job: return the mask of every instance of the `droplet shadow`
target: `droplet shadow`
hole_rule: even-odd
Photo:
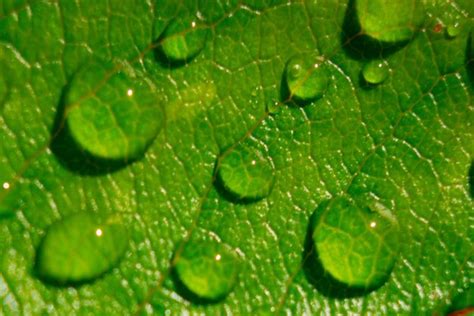
[[[393,43],[387,43],[378,41],[363,33],[359,20],[358,20],[355,0],[349,0],[343,22],[343,32],[341,32],[341,45],[345,53],[352,59],[364,61],[368,60],[385,58],[401,49],[408,44],[411,40]]]
[[[307,280],[322,294],[327,297],[340,299],[358,297],[366,295],[370,292],[380,287],[381,284],[376,287],[368,288],[352,287],[340,282],[329,275],[325,270],[319,258],[313,242],[312,235],[319,212],[324,210],[326,204],[323,202],[311,216],[309,222],[305,239],[304,249],[302,254],[303,266],[303,270]]]
[[[62,92],[58,108],[51,133],[52,140],[50,146],[50,148],[60,164],[65,168],[80,175],[94,176],[98,176],[118,171],[134,161],[102,159],[94,156],[86,151],[76,142],[71,134],[66,122],[64,118],[66,109],[65,95],[67,94],[69,87],[65,86]]]

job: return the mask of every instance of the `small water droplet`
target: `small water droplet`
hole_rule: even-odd
[[[100,62],[93,62],[79,71],[72,80],[66,94],[66,109],[67,127],[72,138],[79,147],[95,157],[102,159],[126,161],[132,161],[143,155],[162,128],[164,117],[160,104],[160,99],[155,87],[145,78],[126,65],[124,65],[123,70],[117,72],[112,64]]]
[[[457,37],[460,33],[461,32],[461,28],[459,23],[456,23],[448,25],[446,29],[446,33],[449,38],[453,38]]]
[[[408,40],[412,38],[422,25],[425,17],[423,4],[421,0],[399,0],[395,1],[377,0],[356,0],[356,9],[359,22],[363,32],[373,38],[383,42],[399,42]]]
[[[45,280],[57,284],[75,284],[93,280],[108,271],[116,265],[125,252],[128,245],[128,233],[123,225],[113,220],[100,220],[97,214],[87,213],[77,213],[52,224],[48,229],[37,252],[36,268],[39,276]]]
[[[4,187],[2,188],[6,190],[10,188],[10,184],[8,182],[4,182],[2,186]]]
[[[367,207],[361,208],[344,198],[335,198],[326,204],[322,210],[318,210],[317,218],[312,236],[318,259],[326,272],[334,279],[349,287],[371,289],[381,286],[388,278],[392,270],[398,255],[399,244],[398,233],[398,224],[388,211],[374,206],[375,211]]]
[[[176,62],[185,62],[197,56],[201,52],[205,45],[209,30],[206,26],[200,25],[192,18],[188,17],[183,17],[181,18],[172,20],[160,36],[158,40],[159,45],[157,48],[169,61]]]
[[[223,298],[229,294],[235,285],[237,280],[240,268],[240,262],[235,252],[221,243],[214,241],[190,241],[185,245],[183,250],[177,259],[175,269],[179,281],[191,292],[201,298],[209,300],[218,300]]]
[[[222,160],[219,167],[218,177],[219,183],[230,196],[231,199],[235,199],[241,201],[256,201],[269,195],[273,186],[274,180],[274,170],[269,158],[265,155],[264,151],[258,151],[254,148],[240,145],[225,156]]]
[[[324,58],[318,55],[308,53],[296,55],[289,59],[286,65],[285,72],[285,80],[290,98],[301,104],[321,98],[324,94],[327,88],[329,80],[328,73],[324,64]]]
[[[281,103],[277,101],[271,101],[273,102],[268,102],[266,106],[267,112],[270,114],[274,114],[278,113],[281,109]]]
[[[386,80],[388,76],[389,72],[388,66],[386,62],[373,60],[367,63],[363,66],[362,73],[364,79],[367,83],[374,84],[379,84]]]

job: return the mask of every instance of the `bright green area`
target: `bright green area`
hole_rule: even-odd
[[[273,186],[275,175],[274,168],[263,146],[254,143],[240,145],[236,148],[232,148],[227,155],[223,155],[223,159],[219,162],[218,171],[219,182],[216,184],[228,193],[230,199],[247,200],[251,201],[261,199],[269,195]]]
[[[364,79],[367,83],[374,84],[379,84],[386,80],[389,74],[389,69],[387,64],[382,61],[374,60],[373,60],[364,65],[362,69],[362,74]]]
[[[472,276],[472,203],[467,176],[474,157],[473,78],[466,65],[467,41],[473,28],[473,4],[472,0],[426,1],[425,25],[401,48],[357,45],[345,37],[347,16],[358,15],[347,0],[295,1],[217,1],[181,1],[83,0],[79,1],[5,0],[0,3],[0,72],[8,90],[0,105],[0,183],[11,183],[11,190],[0,189],[0,205],[13,208],[10,216],[0,216],[0,315],[82,314],[133,315],[145,310],[164,310],[171,314],[255,314],[260,311],[298,315],[347,314],[431,315],[434,310],[444,310],[454,293],[469,287]],[[82,174],[68,168],[48,146],[67,84],[93,59],[126,65],[151,80],[168,120],[144,154],[134,162],[112,172]],[[389,208],[400,224],[400,253],[388,281],[368,295],[348,297],[344,290],[334,289],[338,297],[324,295],[305,275],[302,264],[309,217],[321,202],[339,195],[358,197],[360,205],[370,205],[374,199]],[[45,282],[34,273],[36,251],[51,224],[75,212],[92,212],[106,216],[120,211],[122,225],[129,231],[129,248],[114,268],[95,281],[71,288],[57,287]],[[201,233],[210,234],[239,253],[243,265],[236,285],[225,299],[214,304],[197,304],[181,297],[173,281],[170,261],[182,238]],[[255,203],[237,203],[223,195],[216,184],[216,161],[249,143],[273,163],[274,181],[271,194]],[[268,116],[265,108],[282,100],[282,82],[287,61],[296,54],[317,51],[324,61],[330,80],[323,97],[301,108],[285,104]],[[199,11],[209,32],[205,45],[196,57],[177,67],[158,62],[151,46],[174,18],[193,16]],[[367,89],[360,72],[369,57],[386,60],[392,70],[386,82]],[[464,30],[453,39],[432,31],[437,22],[445,26],[458,21]]]
[[[399,241],[399,233],[398,224],[392,215],[386,214],[379,210],[369,208],[368,206],[362,207],[357,206],[345,198],[335,198],[328,203],[324,209],[319,210],[318,219],[312,236],[317,256],[324,270],[336,280],[350,287],[356,287],[366,289],[372,289],[380,286],[388,279],[398,257]]]
[[[77,213],[52,224],[47,231],[38,250],[35,268],[39,277],[48,282],[59,284],[67,284],[92,281],[115,266],[126,250],[129,242],[126,228],[115,220],[98,220],[98,214],[88,213]]]
[[[177,255],[175,269],[180,282],[191,292],[201,298],[212,300],[218,300],[223,298],[228,295],[236,284],[240,268],[240,263],[236,253],[224,245],[214,241],[192,241],[185,245],[181,253]]]
[[[293,99],[297,102],[306,102],[321,98],[324,94],[327,88],[329,80],[326,68],[324,64],[324,58],[315,54],[306,53],[293,56],[287,63],[285,73],[285,79],[289,93],[288,98]]]
[[[423,6],[423,0],[399,0],[395,1],[385,0],[356,0],[357,14],[362,32],[377,40],[385,42],[395,42],[406,41],[413,37],[422,25],[424,21],[425,13]]]
[[[133,160],[141,157],[152,142],[162,127],[164,122],[163,105],[155,86],[150,80],[136,72],[127,65],[114,65],[100,61],[96,61],[82,67],[72,79],[66,92],[65,103],[65,114],[68,129],[74,140],[79,146],[94,156],[101,158],[119,160]],[[115,67],[122,67],[118,72]]]
[[[170,22],[170,23],[163,32],[158,40],[157,46],[168,60],[175,62],[181,62],[189,60],[195,57],[203,48],[206,43],[208,32],[208,27],[202,24],[196,17],[192,18],[186,17],[180,17]]]

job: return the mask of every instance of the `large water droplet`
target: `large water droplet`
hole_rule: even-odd
[[[296,55],[289,59],[286,65],[285,74],[285,80],[290,98],[299,103],[304,103],[312,101],[322,97],[327,89],[329,78],[324,59],[318,55],[309,53]]]
[[[67,217],[51,225],[43,239],[37,254],[36,268],[39,276],[45,280],[57,284],[72,284],[90,281],[100,276],[115,266],[124,254],[128,245],[128,233],[124,226],[116,219],[100,220],[97,214],[87,213],[78,213]]]
[[[379,84],[386,80],[388,76],[389,72],[388,66],[385,62],[381,61],[374,60],[367,63],[363,66],[362,73],[364,79],[367,83],[374,84]]]
[[[248,146],[241,145],[231,150],[222,160],[219,167],[218,178],[218,185],[223,187],[225,193],[229,193],[229,198],[249,202],[261,199],[269,195],[273,186],[274,180],[274,169],[269,159],[263,150],[259,151],[254,146]]]
[[[422,0],[399,0],[395,1],[379,0],[357,0],[356,7],[357,15],[363,32],[373,38],[380,41],[387,42],[396,42],[405,41],[411,39],[422,25],[424,18],[424,10]]]
[[[175,271],[179,281],[193,294],[201,298],[209,300],[217,300],[221,299],[230,293],[236,283],[240,269],[240,263],[236,253],[232,250],[221,243],[213,241],[190,241],[185,245],[183,250],[176,259]]]
[[[71,135],[75,142],[93,156],[104,159],[129,161],[139,158],[153,141],[163,125],[164,117],[160,104],[160,98],[154,86],[145,78],[136,73],[132,68],[124,65],[121,71],[117,72],[111,64],[95,62],[85,67],[74,76],[66,95],[66,107],[67,125]]]
[[[197,56],[205,46],[207,36],[209,31],[207,27],[199,24],[198,20],[187,17],[172,20],[160,36],[158,40],[158,51],[171,62],[182,62],[187,61]]]
[[[374,207],[375,211],[367,207],[361,208],[344,198],[335,198],[326,204],[318,212],[312,236],[318,259],[326,272],[337,281],[349,287],[365,289],[373,289],[383,284],[388,278],[391,272],[398,254],[399,244],[397,222],[389,212],[379,205]]]

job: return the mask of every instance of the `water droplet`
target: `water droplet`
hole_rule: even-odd
[[[318,209],[317,217],[312,236],[318,259],[326,272],[337,281],[349,287],[365,289],[373,289],[382,285],[388,278],[391,272],[398,254],[399,245],[398,232],[398,225],[395,219],[389,212],[378,207],[373,207],[376,211],[367,207],[361,208],[344,198],[335,198],[324,205],[323,209]]]
[[[160,36],[158,40],[159,45],[158,49],[169,61],[176,62],[184,62],[196,57],[201,52],[205,45],[209,30],[206,26],[199,25],[197,21],[189,17],[173,19]]]
[[[274,114],[278,113],[281,109],[281,103],[277,101],[271,101],[273,102],[268,102],[266,108],[268,113],[270,114]]]
[[[87,213],[77,213],[52,224],[48,229],[43,239],[37,255],[36,268],[39,276],[46,281],[58,284],[72,284],[90,281],[100,276],[115,266],[124,254],[128,245],[128,233],[124,226],[115,220],[109,219],[104,221],[99,219],[97,214]]]
[[[388,66],[386,62],[380,61],[370,61],[363,66],[362,73],[364,79],[367,83],[374,84],[379,84],[386,80],[388,76],[389,72]]]
[[[10,188],[10,184],[8,182],[4,182],[2,186],[4,190],[5,189],[6,190]]]
[[[236,284],[240,268],[239,260],[235,252],[221,243],[213,241],[190,241],[185,245],[183,250],[177,259],[175,269],[179,281],[191,292],[201,298],[209,300],[218,300],[228,295]]]
[[[307,53],[296,55],[289,59],[286,65],[285,74],[286,83],[290,97],[299,103],[306,103],[321,98],[324,94],[328,86],[329,78],[324,59],[319,55]]]
[[[240,145],[232,150],[223,158],[219,166],[218,179],[219,183],[230,196],[230,198],[242,201],[256,201],[269,195],[273,186],[274,180],[274,169],[269,159],[263,150],[259,152],[256,148]]]
[[[422,0],[399,0],[395,1],[377,0],[356,0],[356,9],[359,22],[364,33],[377,40],[385,42],[395,42],[406,41],[412,38],[422,25],[424,18],[424,10]]]
[[[164,117],[160,104],[160,98],[154,86],[145,78],[126,65],[118,73],[111,64],[95,62],[88,65],[76,74],[71,83],[66,95],[66,107],[67,126],[70,133],[77,145],[95,157],[103,159],[131,161],[141,157],[155,138],[163,125]]]
[[[449,38],[453,38],[457,37],[460,33],[461,32],[461,28],[459,23],[453,23],[455,24],[448,25],[446,29],[446,33]]]

